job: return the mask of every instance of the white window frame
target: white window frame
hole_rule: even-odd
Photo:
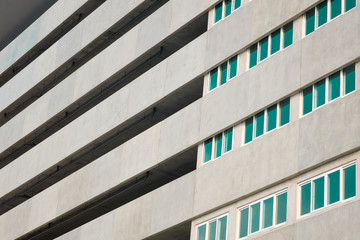
[[[225,84],[234,78],[238,76],[239,62],[239,54],[235,54],[237,55],[231,57],[225,61],[224,61],[216,67],[212,68],[208,73],[208,93],[222,86],[221,83],[221,66],[226,63],[227,69],[226,83],[222,84],[224,85]],[[230,78],[230,60],[235,57],[236,57],[236,75],[232,78]],[[215,69],[217,69],[217,83],[216,87],[210,90],[211,84],[211,71]]]
[[[198,234],[198,228],[204,225],[206,225],[206,233],[205,240],[208,240],[209,238],[209,227],[210,223],[214,222],[215,220],[216,222],[220,219],[226,216],[227,216],[226,229],[226,239],[228,239],[228,235],[229,219],[229,213],[225,213],[223,214],[211,219],[196,225],[196,228],[195,239],[198,240],[197,238]],[[216,237],[218,237],[219,231],[218,224],[217,222],[216,229]]]

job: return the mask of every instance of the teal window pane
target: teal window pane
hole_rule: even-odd
[[[355,80],[356,82],[355,75],[355,66],[354,64],[350,66],[345,68],[344,70],[345,84],[345,94],[347,94],[355,90]]]
[[[241,5],[241,0],[235,0],[234,7],[234,9],[236,9],[240,7]]]
[[[268,56],[268,37],[265,38],[261,40],[259,45],[260,49],[260,61],[261,61],[267,58]]]
[[[217,222],[215,221],[211,222],[209,224],[209,235],[208,239],[211,240],[216,240],[216,228]]]
[[[328,175],[328,204],[331,204],[339,201],[340,199],[340,171],[338,170]]]
[[[327,21],[327,1],[324,1],[317,6],[318,17],[317,22],[317,26],[319,27],[326,23]]]
[[[252,141],[253,137],[253,119],[252,117],[248,119],[245,122],[245,143],[247,143],[251,141]]]
[[[276,31],[271,34],[271,54],[273,54],[279,51],[280,49],[280,29]]]
[[[267,131],[270,131],[276,128],[277,124],[277,105],[275,105],[268,108],[267,113],[268,114],[267,117],[268,122],[267,123]]]
[[[340,72],[337,72],[329,77],[329,101],[330,101],[339,97],[340,97]]]
[[[291,22],[289,23],[283,27],[284,35],[284,48],[285,48],[289,46],[293,43],[293,22]]]
[[[206,240],[206,226],[205,224],[203,225],[198,227],[197,236],[197,240]]]
[[[356,6],[356,0],[346,0],[346,9],[345,7],[346,11],[348,11]]]
[[[290,98],[288,98],[280,102],[280,126],[282,126],[288,123],[289,123],[290,119]]]
[[[204,148],[205,148],[204,159],[204,163],[210,160],[211,160],[212,156],[212,139],[208,139],[210,140],[205,141]]]
[[[256,137],[263,135],[264,131],[264,112],[262,112],[258,113],[255,117],[256,123]]]
[[[279,224],[285,222],[286,222],[287,218],[287,194],[286,192],[282,194],[277,196],[277,202],[276,223]]]
[[[228,152],[228,151],[232,150],[233,133],[233,129],[232,128],[227,130],[224,133],[225,141],[224,148],[224,152]]]
[[[230,77],[229,77],[230,79],[236,76],[237,74],[237,56],[234,57],[229,60],[230,72]]]
[[[301,207],[300,211],[301,215],[303,215],[309,213],[310,213],[311,201],[311,183],[309,183],[302,186],[301,187]]]
[[[217,87],[218,77],[218,69],[216,68],[212,70],[211,69],[210,76],[210,90],[211,90]]]
[[[307,35],[311,33],[315,30],[315,8],[312,9],[306,12],[306,35]]]
[[[313,97],[312,86],[309,87],[303,90],[303,115],[304,115],[312,111],[312,105]]]
[[[218,134],[215,138],[215,156],[216,158],[221,156],[222,154],[222,134]]]
[[[314,187],[314,210],[324,207],[324,176],[313,181]]]
[[[347,199],[355,196],[356,194],[356,165],[353,165],[344,169],[344,199]]]
[[[265,200],[264,199],[263,212],[263,228],[265,228],[269,227],[273,225],[273,214],[274,202],[274,198],[272,197]]]
[[[218,220],[219,222],[219,236],[218,240],[226,240],[227,226],[227,216],[225,216],[223,217]]]
[[[248,208],[241,210],[240,217],[240,231],[239,235],[240,238],[245,237],[248,235],[248,228],[249,208]]]
[[[220,81],[220,85],[224,85],[222,84],[226,83],[227,77],[227,62],[226,62],[222,64],[220,68],[220,76],[221,74]]]
[[[315,107],[318,107],[324,104],[325,104],[325,95],[326,91],[325,86],[325,80],[321,80],[315,84]]]
[[[251,221],[250,232],[253,233],[259,231],[260,225],[260,202],[251,206]]]
[[[255,44],[251,46],[250,49],[250,63],[249,68],[251,68],[255,66],[256,64],[257,66],[257,44]]]
[[[335,17],[340,15],[341,13],[341,7],[342,3],[340,2],[343,0],[330,0],[331,2],[331,19],[335,18]]]
[[[225,0],[225,17],[229,16],[231,14],[231,10],[232,6],[230,5],[232,5],[231,0]]]
[[[222,2],[220,3],[219,4],[215,6],[215,23],[221,20],[222,19],[223,7],[222,8],[223,4]]]

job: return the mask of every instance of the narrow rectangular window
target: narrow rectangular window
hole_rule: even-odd
[[[251,68],[257,65],[257,44],[255,44],[251,46],[250,49],[250,63],[249,68]]]
[[[315,84],[315,107],[318,107],[324,104],[325,104],[325,95],[326,91],[325,86],[325,79],[320,81]]]
[[[229,16],[231,14],[232,2],[231,0],[225,0],[225,17]]]
[[[338,170],[328,175],[328,204],[331,204],[339,201],[340,199],[340,170]]]
[[[221,217],[218,221],[218,228],[219,228],[218,232],[218,236],[219,236],[217,240],[226,240],[227,226],[227,216],[223,216],[225,217]]]
[[[210,89],[208,90],[211,90],[217,87],[218,77],[218,68],[214,68],[216,69],[211,70],[210,75]]]
[[[273,224],[273,214],[274,202],[274,198],[272,197],[265,200],[264,199],[263,206],[263,228],[271,227]]]
[[[222,138],[222,134],[223,133],[219,134],[215,137],[215,158],[220,157],[222,154],[222,142],[223,142]]]
[[[280,35],[281,37],[280,31],[281,33],[280,29],[276,31],[271,34],[271,54],[273,54],[279,51],[280,49]]]
[[[356,165],[353,165],[344,169],[344,199],[347,199],[355,196],[356,194]]]
[[[303,90],[303,115],[304,115],[311,112],[312,110],[312,103],[313,99],[312,86],[309,87]]]
[[[288,98],[280,102],[280,126],[282,126],[288,123],[289,123],[290,119],[290,98]]]
[[[332,19],[340,15],[342,10],[341,8],[342,4],[342,0],[330,0],[331,2],[331,19]]]
[[[348,11],[356,6],[356,0],[346,0],[346,6],[345,10]]]
[[[232,150],[233,133],[233,129],[231,128],[227,130],[224,133],[225,141],[224,148],[224,152],[228,152],[228,151]]]
[[[259,44],[260,48],[260,61],[261,61],[267,58],[268,56],[268,37],[265,37],[265,38],[261,40]]]
[[[267,113],[267,131],[270,131],[276,128],[277,124],[277,106],[276,104],[268,108]]]
[[[330,101],[339,97],[340,97],[340,72],[336,72],[338,73],[332,74],[329,78],[329,101]]]
[[[206,224],[199,226],[197,232],[197,240],[206,240]]]
[[[345,94],[347,94],[355,90],[355,64],[352,64],[352,65],[345,68],[344,70],[345,88]]]
[[[263,135],[264,131],[264,113],[263,111],[261,112],[257,114],[256,114],[255,118],[256,122],[256,137]]]
[[[216,220],[214,221],[209,223],[209,235],[208,239],[211,240],[216,240],[216,230],[217,224]]]
[[[276,224],[280,224],[281,223],[286,222],[287,218],[287,192],[286,192],[277,196],[277,200],[276,217]]]
[[[317,27],[319,27],[326,23],[327,21],[327,0],[324,1],[317,6],[318,19],[317,20]]]
[[[209,162],[207,161],[211,160],[212,156],[212,138],[205,141],[204,146],[205,150],[204,148],[204,163]]]
[[[293,22],[291,22],[287,24],[283,27],[284,35],[284,46],[283,44],[284,48],[285,48],[289,46],[293,43]]]
[[[235,0],[234,7],[234,9],[236,9],[240,7],[241,5],[241,0]]]
[[[250,232],[253,233],[259,231],[260,225],[260,202],[251,206],[251,221]]]
[[[237,56],[234,57],[229,60],[230,70],[230,75],[229,77],[230,79],[236,76],[237,74]]]
[[[253,118],[252,117],[248,118],[245,122],[245,143],[247,143],[251,141],[252,141],[253,135]]]
[[[219,4],[215,6],[215,23],[221,20],[222,19],[223,9],[223,4],[222,2],[220,3]]]
[[[240,238],[245,237],[248,235],[248,230],[249,214],[249,208],[244,208],[246,209],[241,210],[240,215],[240,231],[239,235]]]
[[[223,63],[220,67],[220,85],[224,85],[222,84],[226,83],[227,79],[227,62]]]
[[[314,205],[314,210],[324,207],[324,176],[313,181],[314,187],[314,202],[313,207]]]
[[[311,183],[307,183],[307,184],[301,186],[301,205],[300,214],[303,215],[309,213],[310,213],[311,203]]]
[[[312,9],[306,12],[306,35],[307,35],[311,33],[315,30],[315,8]]]

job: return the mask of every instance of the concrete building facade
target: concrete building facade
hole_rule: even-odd
[[[266,239],[300,240],[323,239],[360,239],[360,99],[360,0],[130,0],[59,0],[0,52],[0,239],[104,239],[145,240],[172,239],[211,240]]]

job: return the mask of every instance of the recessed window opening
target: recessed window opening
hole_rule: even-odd
[[[228,213],[220,216],[207,221],[196,226],[196,240],[226,240],[227,238]]]

